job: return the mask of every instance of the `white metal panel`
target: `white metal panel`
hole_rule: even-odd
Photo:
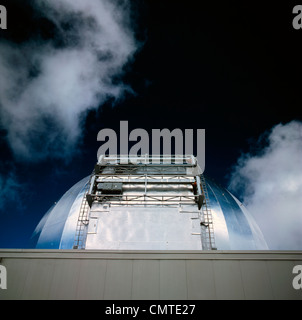
[[[240,261],[241,275],[244,288],[245,299],[274,299],[273,295],[272,288],[268,271],[266,261],[259,261],[256,263],[250,260],[244,261]]]
[[[160,264],[159,260],[133,260],[133,278],[132,297],[133,299],[142,300],[150,299],[154,299],[160,295],[160,276],[159,278],[160,270]]]
[[[24,288],[22,294],[22,299],[34,299],[32,300],[40,299],[40,297],[44,297],[49,300],[50,296],[50,288],[53,280],[53,276],[55,265],[55,261],[43,259],[39,260],[35,259],[29,259],[28,262],[29,263],[27,276],[24,284]],[[40,284],[43,283],[43,286]]]
[[[79,251],[55,250],[0,250],[1,265],[7,267],[7,290],[0,290],[0,300],[7,299],[138,299],[235,299],[295,299],[302,300],[302,290],[295,290],[291,284],[295,275],[292,272],[294,265],[302,265],[302,252],[250,251],[243,252],[229,251],[212,251],[208,253],[201,251],[130,251],[126,252],[116,251],[95,251],[83,250]]]
[[[80,261],[76,259],[73,260],[59,259],[55,261],[55,266],[53,271],[51,283],[49,289],[49,295],[50,299],[76,299],[77,293],[77,285],[79,277],[80,269]]]
[[[107,263],[107,260],[96,260],[85,259],[81,260],[80,271],[78,278],[77,288],[76,293],[77,291],[76,299],[87,300],[98,299],[102,299],[104,298]]]
[[[188,289],[188,299],[216,299],[215,278],[213,268],[213,262],[210,260],[200,261],[190,260],[186,260],[187,285]]]
[[[109,300],[114,299],[119,299],[128,300],[132,298],[132,270],[133,264],[132,260],[108,260],[107,263],[106,275],[105,290],[104,299]]]
[[[160,299],[166,300],[175,299],[184,299],[184,300],[188,298],[187,286],[186,271],[186,262],[183,260],[161,260],[160,263]]]
[[[156,250],[159,249],[197,250],[201,249],[201,237],[193,234],[200,232],[200,225],[198,221],[194,223],[191,218],[194,214],[190,212],[179,212],[177,207],[173,208],[125,207],[126,208],[111,207],[110,212],[103,212],[99,211],[97,214],[100,227],[96,230],[94,227],[96,218],[90,220],[86,242],[86,249],[92,249],[96,248],[103,249],[116,249],[131,250],[139,248]],[[95,210],[93,214],[93,217],[97,216]]]
[[[94,217],[92,218],[90,218],[89,222],[88,229],[87,233],[90,234],[97,234],[98,230],[98,218]],[[101,230],[100,231],[101,233]]]
[[[239,261],[226,260],[220,261],[215,260],[213,263],[213,267],[215,278],[215,283],[216,299],[245,299],[244,291],[241,274],[240,263]]]

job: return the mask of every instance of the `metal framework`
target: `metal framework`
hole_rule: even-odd
[[[194,212],[199,216],[201,233],[195,233],[201,236],[202,248],[205,250],[215,249],[215,244],[213,224],[206,184],[195,157],[191,155],[186,155],[150,156],[146,155],[139,157],[117,155],[108,157],[101,156],[87,185],[81,206],[78,220],[74,245],[74,249],[80,249],[85,247],[85,240],[89,218],[89,210],[95,204],[101,204],[110,207],[118,206],[179,207],[179,212],[187,210],[183,207],[188,205],[194,208]]]
[[[155,155],[150,156],[146,155],[142,157],[124,156],[120,156],[101,157],[95,167],[95,173],[87,197],[88,202],[91,207],[93,201],[101,202],[110,201],[111,205],[117,204],[120,205],[145,205],[150,203],[166,205],[192,204],[197,201],[202,205],[203,197],[202,193],[195,194],[188,190],[196,181],[195,176],[199,173],[196,159],[191,155],[176,155],[170,156]],[[123,183],[123,191],[119,194],[98,188],[97,184],[102,182]],[[143,185],[143,190],[134,186]],[[130,192],[131,186],[134,191]]]

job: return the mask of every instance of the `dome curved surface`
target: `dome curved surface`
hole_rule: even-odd
[[[266,242],[262,233],[256,222],[243,204],[232,194],[228,190],[216,184],[212,179],[208,178],[206,179],[210,202],[214,225],[214,229],[217,248],[224,250],[267,250],[268,248]]]
[[[201,249],[198,245],[188,242],[182,234],[183,220],[179,219],[175,216],[175,210],[168,216],[168,209],[161,210],[164,213],[159,215],[160,210],[153,211],[148,208],[136,213],[134,209],[128,208],[126,213],[121,214],[118,210],[113,208],[110,218],[98,215],[100,219],[103,217],[102,226],[102,231],[108,238],[100,238],[96,241],[93,237],[93,232],[88,232],[90,235],[88,249],[134,249],[142,250],[146,249],[191,250]],[[209,178],[205,178],[213,221],[215,242],[218,250],[264,250],[268,249],[266,242],[257,224],[251,215],[241,202],[226,189],[222,187]],[[62,197],[44,216],[34,231],[33,236],[36,240],[36,248],[51,249],[72,249],[74,244],[78,219],[83,198],[89,182],[89,177],[85,177],[66,192]],[[133,245],[134,241],[130,239],[127,243],[132,243],[132,247],[128,247],[125,243],[118,246],[113,242],[107,240],[115,235],[111,229],[115,230],[120,229],[119,234],[120,237],[123,229],[127,233],[126,237],[129,239],[130,233],[137,234],[144,229],[151,229],[145,235],[140,246],[139,238],[132,238],[137,240],[134,248]],[[171,230],[168,228],[156,225],[156,219],[161,220],[161,224],[174,225],[174,233],[173,238],[178,237],[175,241],[168,242],[168,237],[162,240],[166,245],[156,246],[147,244],[148,239],[154,240],[154,234],[159,233],[168,234]],[[139,216],[141,217],[142,213],[146,216],[142,223],[134,221],[130,228],[128,222]],[[91,211],[91,217],[96,218],[95,212]],[[168,218],[162,218],[167,217],[171,220],[163,220]]]
[[[81,202],[84,196],[85,191],[85,187],[89,181],[89,177],[85,177],[73,186],[49,209],[35,229],[32,238],[37,238],[36,248],[45,249],[71,249],[73,245],[75,233],[75,226],[70,228],[70,223],[73,221],[77,222],[77,218],[79,213]]]

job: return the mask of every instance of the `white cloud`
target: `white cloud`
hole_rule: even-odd
[[[65,158],[71,155],[77,142],[81,135],[80,117],[88,110],[97,107],[111,97],[118,99],[128,88],[122,83],[117,83],[112,79],[122,73],[124,65],[132,58],[137,47],[129,21],[129,9],[126,1],[92,0],[87,1],[77,0],[37,0],[36,4],[41,12],[55,24],[66,44],[61,46],[49,41],[32,41],[16,45],[9,42],[0,41],[0,108],[1,124],[7,131],[7,140],[16,158],[32,161],[38,161],[50,156],[60,158]]]
[[[243,192],[243,199],[248,208],[257,221],[269,245],[270,249],[291,249],[302,250],[302,123],[297,121],[293,121],[284,125],[280,124],[276,125],[266,136],[267,144],[257,155],[248,154],[242,155],[233,171],[230,184],[230,188],[235,192]]]

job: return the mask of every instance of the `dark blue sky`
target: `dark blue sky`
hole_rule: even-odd
[[[292,120],[302,120],[301,105],[302,72],[301,55],[302,30],[294,30],[292,24],[294,4],[269,2],[265,4],[237,1],[231,4],[227,2],[167,1],[131,1],[131,28],[140,47],[129,63],[124,66],[123,72],[113,81],[122,82],[132,88],[132,92],[125,93],[120,100],[109,99],[83,116],[81,124],[83,133],[71,158],[67,161],[50,156],[40,161],[24,161],[13,154],[7,139],[7,125],[2,123],[0,129],[0,173],[2,177],[2,203],[0,209],[0,248],[25,248],[29,246],[29,239],[36,225],[50,206],[62,196],[72,185],[91,172],[96,161],[96,154],[100,143],[96,141],[97,133],[103,128],[112,128],[118,132],[120,120],[128,120],[130,129],[143,128],[150,132],[156,128],[206,129],[206,173],[226,187],[231,169],[243,151],[247,152],[261,134],[280,122],[286,123]],[[8,8],[8,30],[0,30],[0,42],[13,44],[15,49],[30,41],[55,43],[56,46],[66,46],[64,32],[68,33],[75,22],[71,21],[60,31],[46,15],[36,9],[34,1],[10,0],[0,2]],[[11,171],[19,184],[8,183]],[[49,130],[57,130],[50,122]],[[64,144],[64,140],[57,142]]]

